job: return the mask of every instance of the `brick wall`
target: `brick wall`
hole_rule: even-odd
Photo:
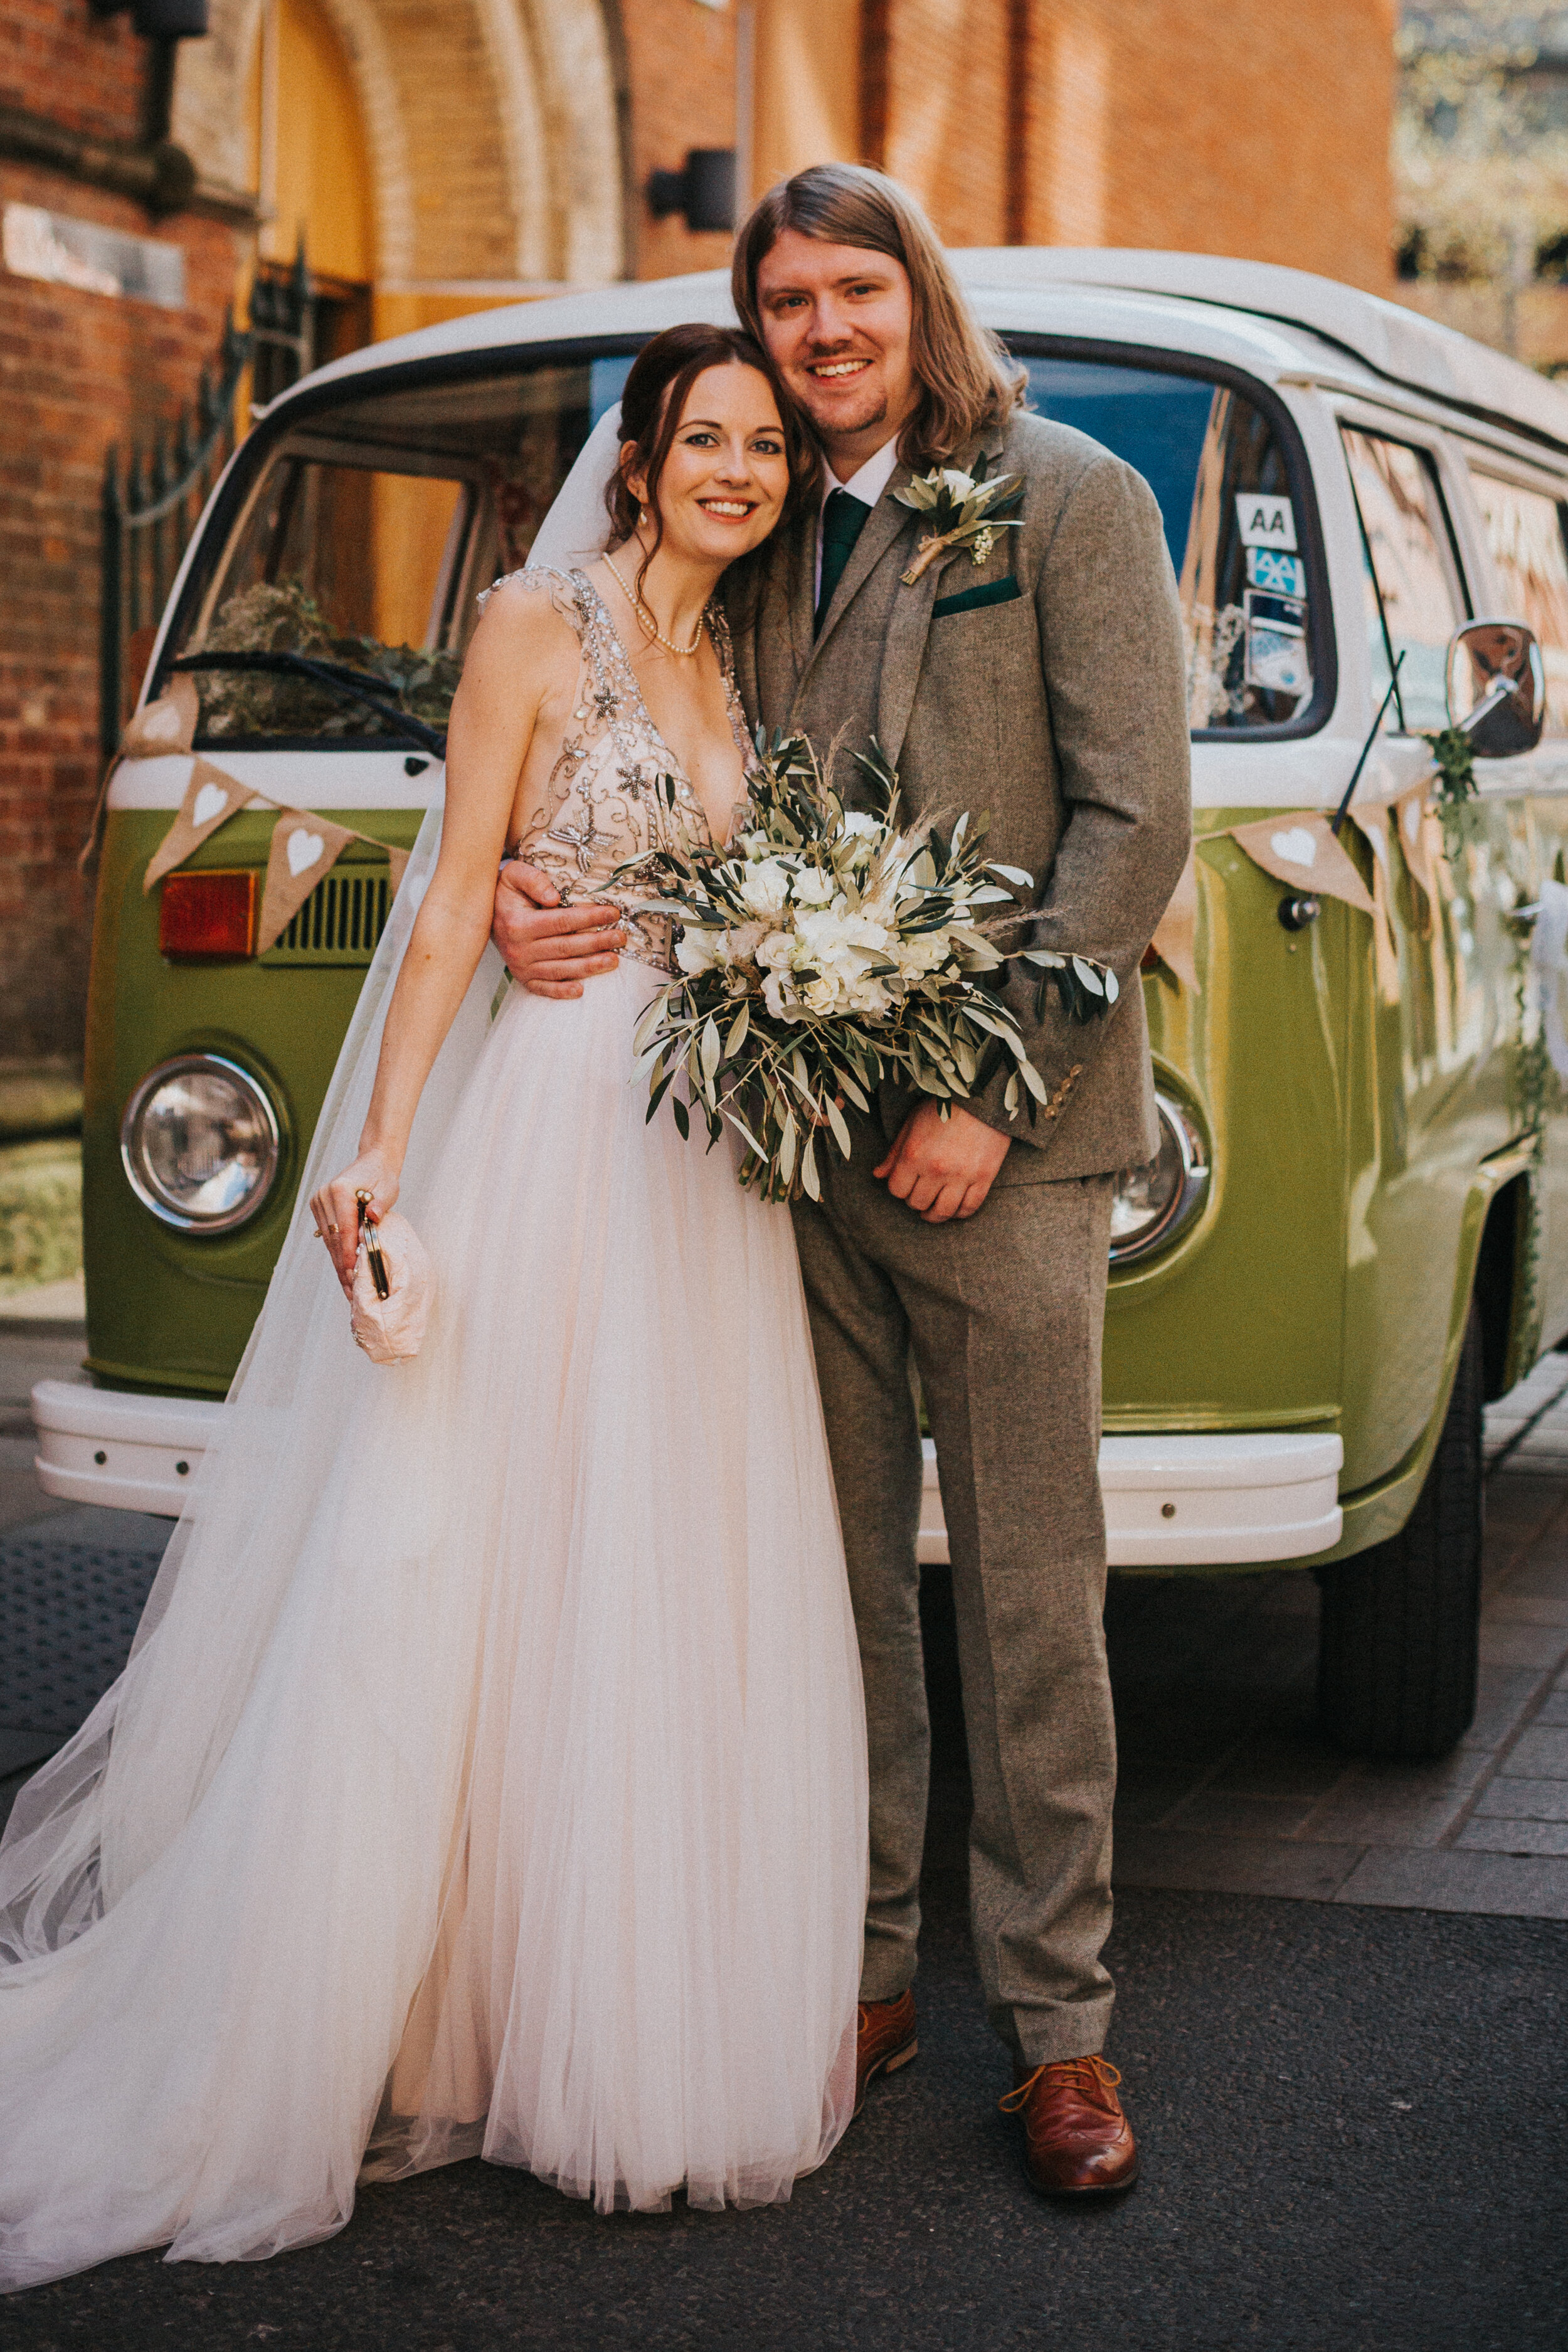
[[[0,104],[47,111],[54,121],[95,136],[135,138],[141,131],[144,45],[134,34],[128,14],[102,20],[92,16],[84,0],[5,0],[0,14]]]
[[[180,311],[40,282],[0,268],[0,1058],[76,1051],[80,1035],[92,888],[75,871],[98,787],[97,619],[100,488],[106,448],[175,411],[215,354],[224,310],[235,290],[236,237],[224,224],[189,217],[155,226],[137,204],[42,170],[0,161],[0,203],[19,202],[140,236],[157,235],[184,250],[187,303]],[[97,23],[82,1],[9,0],[0,32],[0,100],[100,136],[134,140],[141,132],[145,49],[123,18]]]
[[[691,233],[679,214],[656,222],[642,194],[653,169],[680,170],[689,149],[730,147],[735,143],[735,16],[733,8],[710,9],[697,0],[625,0],[620,11],[631,100],[632,269],[637,278],[651,278],[727,266],[731,241],[725,233]]]

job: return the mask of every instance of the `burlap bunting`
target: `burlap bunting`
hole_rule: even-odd
[[[1298,811],[1198,835],[1151,946],[1179,984],[1198,993],[1195,950],[1198,887],[1197,845],[1232,839],[1252,863],[1303,896],[1333,897],[1373,918],[1378,985],[1387,1002],[1398,1001],[1399,984],[1398,937],[1394,919],[1394,877],[1389,835],[1390,818],[1408,872],[1422,897],[1423,930],[1428,933],[1439,893],[1438,871],[1443,856],[1442,824],[1428,802],[1429,778],[1409,788],[1394,801],[1352,807],[1350,815],[1372,850],[1373,887],[1370,893],[1321,811]]]
[[[408,863],[409,852],[313,814],[279,803],[196,754],[178,814],[146,868],[142,887],[147,893],[243,807],[257,806],[279,812],[271,840],[255,950],[259,955],[271,947],[351,840],[384,849],[390,866],[390,896],[395,898]],[[162,696],[135,714],[121,738],[121,756],[142,758],[190,753],[199,714],[197,693],[189,676],[178,673]]]
[[[1190,850],[1183,872],[1152,941],[1152,950],[1181,985],[1194,993],[1201,992],[1196,972],[1195,940],[1198,898],[1196,850]]]
[[[1319,898],[1329,895],[1371,916],[1375,912],[1373,902],[1351,859],[1333,835],[1328,819],[1319,812],[1300,812],[1226,829],[1228,835],[1259,868],[1302,894]]]
[[[143,878],[143,891],[148,893],[163,876],[184,862],[203,842],[232,815],[258,797],[204,758],[196,754],[177,818],[150,861]]]
[[[257,955],[267,952],[350,841],[363,836],[318,815],[286,808],[279,817],[272,835],[256,943]]]

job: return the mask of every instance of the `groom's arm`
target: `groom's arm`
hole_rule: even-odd
[[[1018,941],[1075,951],[1110,966],[1123,992],[1139,986],[1139,965],[1181,875],[1191,840],[1190,745],[1180,606],[1158,505],[1146,482],[1121,460],[1106,454],[1078,477],[1057,518],[1038,575],[1036,600],[1044,681],[1067,819],[1029,935],[1020,925]],[[1018,965],[1007,992],[1031,1060],[1052,1097],[1067,1080],[1081,1086],[1108,1028],[1107,1021],[1070,1022],[1053,986],[1041,1021],[1033,1018],[1038,967]],[[985,1124],[1027,1147],[1048,1148],[1055,1123],[1004,1108],[1009,1064],[969,1107]]]
[[[497,883],[491,938],[513,978],[533,993],[552,998],[580,998],[585,979],[615,970],[625,938],[618,908],[595,903],[561,904],[559,895],[542,870],[517,857],[502,865]]]

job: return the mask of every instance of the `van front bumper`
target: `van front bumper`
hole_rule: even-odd
[[[178,1516],[205,1450],[221,1424],[224,1404],[169,1396],[125,1393],[96,1388],[82,1381],[47,1380],[35,1385],[30,1396],[37,1442],[34,1470],[45,1492],[61,1499],[159,1515]]]
[[[1182,1433],[1164,1435],[1110,1435],[1100,1441],[1100,1470],[1106,1517],[1109,1563],[1112,1568],[1171,1569],[1258,1565],[1310,1558],[1339,1542],[1343,1515],[1336,1495],[1344,1450],[1337,1433]],[[946,1562],[949,1555],[934,1446],[927,1440],[919,1549],[921,1561]]]
[[[1100,1455],[1111,1567],[1171,1568],[1264,1564],[1318,1555],[1339,1541],[1343,1519],[1336,1491],[1343,1448],[1337,1434],[1249,1433],[1234,1434],[1114,1435],[1103,1439]],[[177,1516],[205,1450],[223,1421],[222,1403],[104,1391],[80,1381],[40,1381],[31,1391],[38,1444],[35,1469],[45,1492],[64,1500]],[[920,1543],[921,1561],[946,1562],[948,1548],[933,1447],[927,1442]]]

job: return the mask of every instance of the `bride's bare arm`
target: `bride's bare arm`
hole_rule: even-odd
[[[374,1215],[384,1214],[395,1204],[407,1141],[424,1084],[473,975],[489,934],[497,875],[523,764],[567,638],[574,664],[576,642],[545,597],[501,589],[490,599],[471,642],[449,719],[442,840],[437,866],[415,923],[389,1007],[372,1099],[354,1162],[313,1194],[310,1213],[327,1242],[345,1290],[351,1289],[357,1244],[355,1192],[363,1188],[374,1193]]]

